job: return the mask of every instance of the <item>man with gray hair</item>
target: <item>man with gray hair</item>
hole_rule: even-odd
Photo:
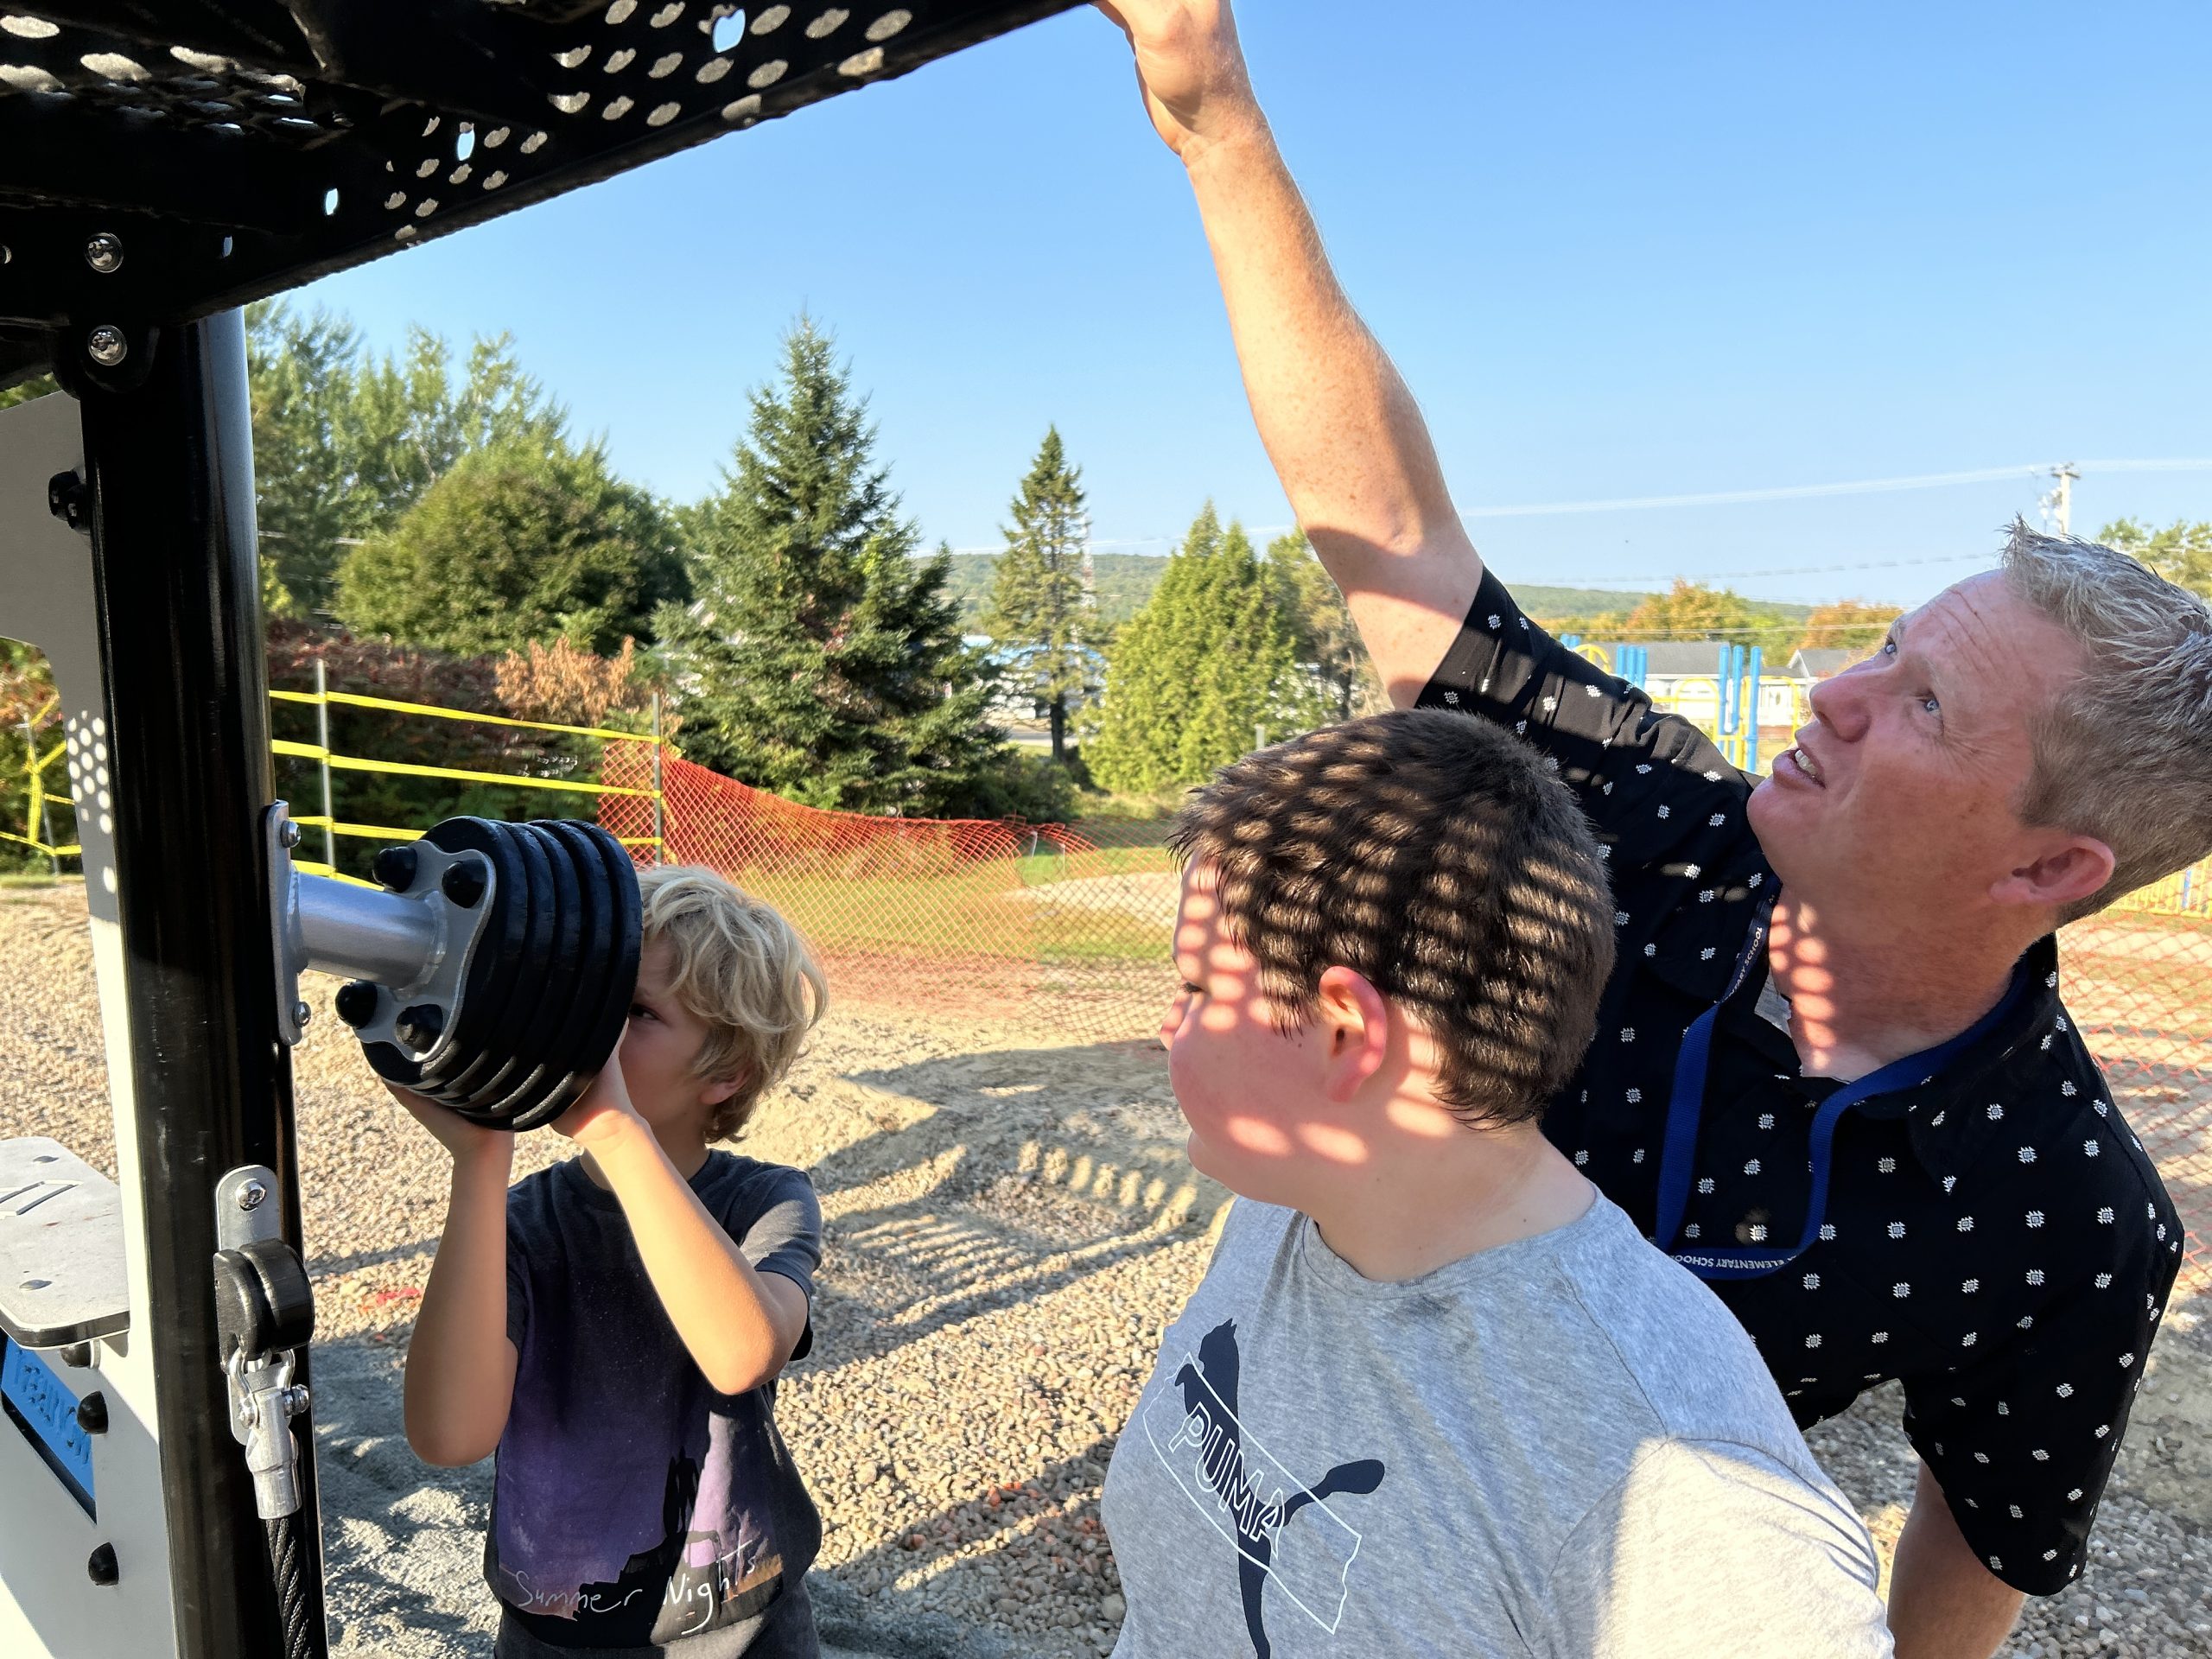
[[[1147,112],[1185,167],[1212,249],[1257,426],[1295,512],[1338,587],[1396,703],[1452,708],[1506,725],[1545,753],[1599,830],[1615,890],[1618,962],[1581,1072],[1549,1104],[1546,1134],[1660,1246],[1710,1284],[1749,1331],[1802,1425],[1834,1414],[1878,1382],[1899,1379],[1921,1472],[1894,1567],[1890,1618],[1899,1659],[1987,1659],[2012,1625],[2024,1593],[2053,1594],[2082,1571],[2090,1524],[2182,1253],[2175,1211],[2059,1001],[2056,928],[2212,850],[2212,615],[2202,601],[2110,550],[2014,528],[2001,568],[1959,583],[1901,620],[1877,655],[1815,690],[1812,719],[1763,782],[1732,768],[1700,732],[1541,633],[1484,566],[1452,506],[1418,407],[1341,290],[1250,87],[1227,0],[1100,0],[1132,40]]]

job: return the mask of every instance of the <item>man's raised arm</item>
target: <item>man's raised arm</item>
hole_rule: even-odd
[[[1410,707],[1453,641],[1481,581],[1482,563],[1450,499],[1425,423],[1409,390],[1338,285],[1311,214],[1281,157],[1251,87],[1228,0],[1098,0],[1099,8],[1129,35],[1148,111],[1159,133],[1186,166],[1211,248],[1257,429],[1298,518],[1340,589],[1394,702]]]

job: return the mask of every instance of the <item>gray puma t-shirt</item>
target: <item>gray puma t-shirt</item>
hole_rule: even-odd
[[[1500,1656],[1621,1659],[1877,1659],[1891,1652],[1869,1535],[1810,1455],[1751,1343],[1717,1297],[1639,1236],[1619,1209],[1600,1196],[1583,1217],[1561,1229],[1479,1253],[1409,1282],[1369,1281],[1331,1250],[1306,1217],[1274,1206],[1236,1200],[1205,1279],[1165,1338],[1158,1363],[1110,1462],[1103,1513],[1128,1605],[1116,1659],[1305,1659],[1305,1656]]]

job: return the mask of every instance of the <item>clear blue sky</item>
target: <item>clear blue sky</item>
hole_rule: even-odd
[[[1241,22],[1262,94],[1350,290],[1423,400],[1462,508],[1758,489],[2062,461],[2212,456],[2212,167],[2202,73],[2212,56],[2212,7],[2177,4],[1529,5],[1458,0],[1245,0]],[[455,339],[500,330],[626,473],[676,498],[712,487],[786,324],[803,307],[834,330],[880,426],[881,454],[928,538],[988,547],[1046,423],[1057,421],[1085,476],[1102,543],[1174,538],[1208,496],[1252,526],[1280,526],[1289,514],[1253,432],[1196,215],[1178,168],[1141,118],[1121,38],[1088,9],[547,205],[315,285],[305,296],[349,314],[382,346],[416,320]],[[1658,585],[1669,576],[1950,558],[1950,563],[1735,580],[1750,594],[1917,601],[1971,569],[2014,511],[2034,514],[2037,483],[2018,479],[1890,494],[1472,520],[1479,544],[1507,579]],[[2075,489],[2077,532],[2114,516],[2212,518],[2212,473],[2090,473]]]

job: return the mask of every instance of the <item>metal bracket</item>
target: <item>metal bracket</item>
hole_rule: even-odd
[[[292,1515],[301,1507],[297,1446],[289,1426],[292,1418],[306,1412],[311,1401],[308,1389],[293,1382],[297,1361],[292,1351],[252,1356],[235,1348],[224,1364],[232,1433],[245,1452],[254,1482],[257,1513],[264,1521]],[[224,1251],[280,1236],[282,1211],[275,1171],[264,1166],[246,1166],[228,1172],[218,1184],[215,1195],[217,1244]]]
[[[289,819],[288,804],[279,800],[264,813],[264,843],[270,880],[278,1030],[286,1044],[299,1043],[313,1011],[299,996],[299,976],[309,968],[344,974],[377,985],[375,1007],[353,1024],[364,1044],[387,1042],[417,1062],[437,1052],[437,1039],[419,1047],[394,1029],[405,1010],[436,1007],[448,1032],[478,941],[498,899],[497,876],[489,860],[476,852],[448,853],[425,839],[413,842],[415,877],[404,894],[297,872],[291,852],[301,838],[299,828]],[[476,896],[465,906],[446,894],[446,875],[457,866],[466,866],[476,878],[466,886]]]
[[[58,1142],[41,1136],[0,1141],[0,1331],[26,1348],[60,1349],[128,1330],[130,1316],[121,1192],[116,1185]]]

